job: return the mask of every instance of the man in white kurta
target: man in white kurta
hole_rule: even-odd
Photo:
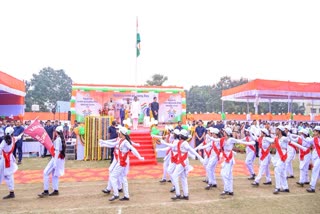
[[[138,100],[137,96],[134,96],[134,99],[131,104],[131,118],[133,122],[133,129],[136,130],[137,130],[138,126],[138,122],[139,116],[141,112],[141,106],[139,101]]]

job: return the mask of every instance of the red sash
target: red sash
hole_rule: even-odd
[[[208,152],[205,148],[204,151],[205,152],[207,157],[209,158],[211,155],[212,150],[211,148]],[[205,142],[204,140],[203,145],[206,145],[206,141]]]
[[[166,156],[169,154],[172,149],[171,148],[166,151]]]
[[[224,148],[224,145],[225,137],[221,137],[223,138],[220,138],[220,146],[222,152],[224,150],[223,146]]]
[[[225,157],[225,162],[227,163],[231,162],[230,161],[233,157],[233,153],[231,150],[230,152],[228,156],[227,156],[225,152],[224,151],[222,152],[224,159]]]
[[[119,154],[117,156],[116,154],[116,159],[117,157],[120,163],[120,166],[125,167],[127,165],[126,160],[129,153],[130,152],[124,153],[123,154],[120,150],[120,145],[124,140],[125,139],[121,139],[119,142],[119,151],[118,149]]]
[[[317,152],[319,159],[320,157],[320,148],[319,141],[317,137],[314,137],[314,142],[315,148]]]
[[[294,145],[289,142],[289,146],[291,146],[296,152],[298,148]]]
[[[255,151],[255,147],[252,145],[247,145],[254,153]],[[250,140],[248,136],[246,136],[246,141],[249,142],[249,140]]]
[[[301,149],[299,149],[299,153],[300,153],[299,157],[301,161],[303,161],[305,156],[306,155],[310,153],[310,148],[309,148],[305,151],[304,151]],[[298,144],[302,145],[302,138],[299,137],[298,142]]]
[[[54,155],[52,156],[55,157],[55,149],[53,145],[52,146],[50,149],[50,153]],[[63,159],[64,159],[60,153],[59,152],[58,158]]]
[[[287,153],[283,154],[282,150],[280,146],[278,137],[276,137],[275,140],[275,146],[278,153],[280,157],[281,161],[285,162],[287,158]]]
[[[270,145],[265,151],[262,147],[262,143],[263,137],[259,137],[258,139],[259,147],[261,150],[261,155],[260,160],[262,161],[266,158],[270,151]]]
[[[15,138],[11,138],[13,142],[12,143],[13,145],[10,151],[8,152],[2,151],[3,156],[5,160],[5,168],[9,168],[10,166],[10,156],[12,153],[15,147]]]
[[[184,168],[186,166],[184,162],[187,158],[188,154],[188,152],[186,152],[186,153],[182,155],[181,152],[180,148],[182,143],[183,142],[185,141],[180,140],[178,143],[177,148],[178,152],[177,150],[178,159],[177,164],[181,164]]]
[[[219,161],[220,158],[220,152],[218,148],[216,146],[214,141],[212,144],[212,148],[216,154],[218,158]]]

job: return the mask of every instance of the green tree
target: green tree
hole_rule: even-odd
[[[45,112],[50,111],[52,107],[56,105],[57,101],[70,101],[71,97],[72,83],[72,79],[62,70],[55,70],[49,67],[47,68],[43,68],[38,74],[34,74],[31,80],[26,82],[26,91],[27,91],[25,99],[26,107],[26,112],[31,111],[31,105],[35,104],[39,104],[40,111]]]
[[[151,76],[152,80],[148,80],[146,81],[146,85],[153,86],[162,86],[164,82],[168,80],[168,77],[160,74],[155,74]]]

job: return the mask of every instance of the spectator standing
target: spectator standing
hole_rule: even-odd
[[[65,139],[68,139],[69,137],[69,127],[67,123],[65,123],[63,127],[63,134]]]
[[[20,139],[16,141],[15,147],[13,153],[13,154],[16,159],[16,152],[18,149],[18,165],[21,164],[22,158],[22,152],[23,138],[23,134]],[[19,120],[16,121],[16,126],[14,128],[13,136],[16,137],[20,136],[24,131],[24,127],[21,125],[21,121]]]
[[[111,124],[113,125],[109,126],[108,131],[108,140],[110,140],[114,139],[118,137],[118,135],[116,127],[117,124],[115,120],[111,122],[113,123]],[[110,149],[111,157],[110,164],[111,164],[114,158],[114,147]]]
[[[52,141],[53,141],[54,125],[51,125],[51,121],[49,120],[47,120],[44,128],[46,131],[51,140]],[[44,151],[42,157],[43,159],[47,154],[47,150],[44,146]]]
[[[198,125],[195,130],[195,141],[196,147],[200,145],[205,139],[206,132],[206,128],[203,125],[203,124],[202,120],[199,120]],[[204,156],[204,152],[202,148],[200,151],[201,153],[201,157],[203,158]]]

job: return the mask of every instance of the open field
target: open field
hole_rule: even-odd
[[[109,202],[107,198],[112,197],[101,192],[106,184],[105,180],[98,181],[78,182],[60,182],[60,195],[58,196],[40,199],[36,195],[42,191],[42,183],[22,184],[16,184],[16,198],[12,200],[0,200],[0,213],[107,213],[216,213],[317,213],[320,209],[320,183],[315,194],[310,194],[305,191],[306,188],[297,187],[295,183],[297,179],[289,179],[290,193],[282,193],[278,195],[271,194],[275,186],[268,186],[252,187],[246,176],[234,176],[234,197],[230,196],[223,198],[219,195],[223,189],[223,184],[219,175],[218,178],[218,188],[210,190],[203,190],[206,184],[202,182],[203,176],[194,176],[191,171],[189,178],[189,183],[190,201],[172,201],[170,198],[173,194],[169,192],[172,183],[160,184],[158,179],[129,179],[130,201],[123,202],[119,201]],[[76,161],[68,161],[66,168],[106,168],[110,161],[91,162]],[[19,170],[38,169],[43,169],[48,160],[44,159],[31,159],[24,159]],[[7,194],[7,188],[5,184],[0,185],[0,192],[1,196]],[[298,160],[294,160],[295,176],[299,174],[297,170]],[[244,159],[244,154],[237,154],[236,159]],[[199,165],[199,162],[192,160],[192,165]]]

